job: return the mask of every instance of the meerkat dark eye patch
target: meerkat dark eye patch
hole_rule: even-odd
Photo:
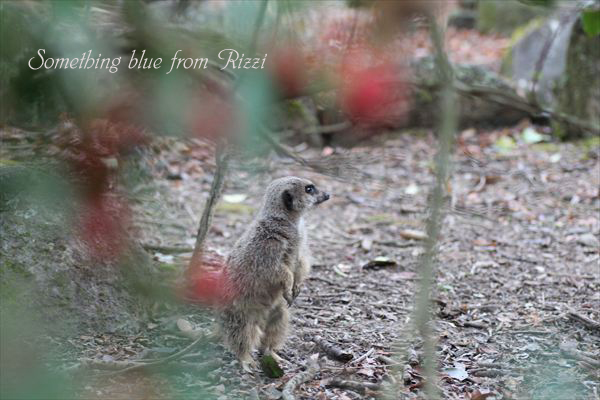
[[[309,194],[311,194],[315,193],[316,190],[314,185],[310,184],[312,185],[307,185],[305,188],[305,192]]]
[[[282,195],[283,203],[285,207],[288,211],[293,211],[294,209],[294,202],[293,195],[287,190],[285,190]]]

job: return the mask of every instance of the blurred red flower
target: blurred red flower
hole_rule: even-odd
[[[387,62],[371,66],[352,66],[343,68],[340,92],[340,99],[341,107],[348,116],[354,123],[374,125],[391,124],[405,118],[409,105],[409,88],[405,81],[405,71],[400,67]]]
[[[183,294],[185,300],[211,307],[221,307],[225,306],[233,301],[237,292],[234,288],[228,273],[227,268],[222,258],[215,255],[203,255],[200,260],[196,260],[192,259],[186,272]]]

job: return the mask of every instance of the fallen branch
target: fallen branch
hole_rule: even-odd
[[[317,345],[322,349],[329,358],[339,361],[346,362],[350,361],[353,357],[353,354],[349,352],[344,350],[337,346],[327,341],[319,336],[315,336],[313,340],[314,340]]]
[[[597,322],[587,317],[577,313],[574,311],[568,311],[567,315],[569,319],[581,323],[587,327],[593,330],[600,330],[600,323]]]
[[[355,381],[343,380],[336,378],[332,378],[325,383],[325,386],[330,387],[335,387],[343,389],[348,389],[356,392],[362,395],[366,394],[367,391],[378,391],[381,389],[381,385],[377,383],[365,382],[359,382]]]
[[[318,353],[309,357],[307,364],[307,368],[305,371],[301,372],[293,377],[286,383],[282,392],[282,398],[285,400],[295,400],[294,392],[296,387],[314,378],[314,377],[318,372],[320,368],[318,361]]]
[[[600,361],[592,354],[583,352],[572,347],[567,343],[561,343],[559,346],[561,353],[565,356],[569,358],[584,362],[596,368],[600,368]]]
[[[274,151],[280,155],[291,159],[298,164],[321,174],[344,181],[351,181],[371,178],[369,174],[356,167],[350,158],[335,157],[333,156],[311,160],[305,159],[297,153],[274,138],[274,134],[264,127],[260,131],[260,136],[266,143],[272,147]]]

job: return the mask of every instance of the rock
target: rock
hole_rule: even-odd
[[[600,84],[600,65],[597,61],[600,57],[600,36],[588,37],[583,30],[579,2],[569,2],[564,4],[545,20],[537,20],[515,33],[514,43],[503,61],[502,74],[515,83],[518,89],[544,106],[557,112],[571,116],[592,126],[600,125],[600,93],[597,89]],[[581,136],[584,132],[583,128],[554,120],[553,125],[555,137],[565,138]]]
[[[596,236],[591,233],[587,233],[578,237],[577,242],[585,246],[596,248],[600,247],[600,242]]]
[[[572,27],[566,58],[566,69],[558,81],[554,92],[557,98],[555,107],[560,111],[584,121],[593,126],[600,126],[600,78],[600,35],[590,37],[584,33],[581,18],[578,17]],[[556,136],[563,138],[580,136],[585,132],[581,129],[566,123],[553,122],[553,127]]]
[[[560,9],[553,15],[546,20],[535,20],[513,34],[514,44],[508,52],[503,62],[502,73],[516,83],[518,87],[526,92],[531,90],[534,77],[538,75],[538,81],[536,85],[536,99],[545,105],[552,106],[555,102],[553,91],[557,81],[564,73],[566,65],[566,56],[573,25],[578,17],[578,11],[570,8]]]
[[[427,57],[413,62],[411,66],[418,86],[414,88],[414,106],[409,118],[408,126],[434,126],[437,122],[431,115],[437,115],[439,90],[439,84],[433,58]],[[478,96],[472,96],[464,94],[458,94],[459,106],[459,125],[463,127],[486,126],[504,126],[514,124],[527,117],[527,113],[508,107]],[[462,64],[454,64],[455,76],[457,81],[465,84],[491,88],[500,91],[516,95],[516,92],[505,79],[493,72],[481,66]]]

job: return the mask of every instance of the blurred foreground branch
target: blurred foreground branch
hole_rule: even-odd
[[[421,280],[414,313],[416,327],[423,341],[424,357],[425,393],[429,399],[436,399],[440,397],[436,384],[437,380],[435,346],[431,324],[430,307],[430,300],[432,293],[434,273],[434,264],[436,256],[436,249],[443,219],[442,210],[445,184],[447,180],[449,168],[451,149],[457,125],[457,103],[455,99],[453,71],[443,47],[443,33],[432,15],[430,19],[431,25],[430,32],[436,55],[435,60],[437,72],[441,86],[440,112],[441,116],[438,131],[439,150],[435,159],[436,173],[436,180],[428,206],[430,212],[427,222],[427,236],[424,247],[424,253],[420,268]]]

